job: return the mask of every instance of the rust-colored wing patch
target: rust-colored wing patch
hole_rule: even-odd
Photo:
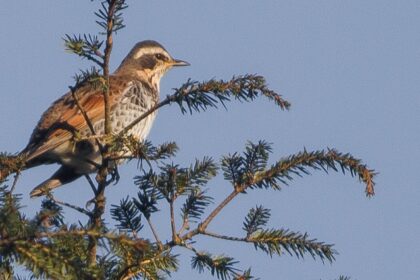
[[[28,157],[27,160],[31,160],[49,151],[54,149],[73,138],[74,132],[87,130],[88,126],[82,114],[76,104],[71,93],[67,93],[53,104],[43,115],[33,133],[25,151]],[[101,89],[94,89],[88,86],[80,89],[76,92],[80,105],[84,109],[93,125],[104,118],[104,103],[103,94]],[[122,94],[127,88],[129,81],[116,77],[110,76],[110,101],[111,109],[118,101]]]

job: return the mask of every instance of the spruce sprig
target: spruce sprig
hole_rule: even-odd
[[[173,98],[178,104],[182,113],[197,111],[197,112],[204,111],[212,107],[216,109],[218,104],[225,106],[225,103],[230,101],[233,99],[241,101],[252,101],[259,96],[264,96],[273,101],[282,109],[289,109],[291,104],[285,100],[280,95],[269,89],[264,78],[258,75],[252,75],[249,74],[241,76],[234,76],[230,81],[218,80],[213,79],[205,82],[200,82],[189,80],[177,89],[174,89],[175,93]]]
[[[246,233],[247,238],[253,234],[253,233],[259,230],[262,230],[262,227],[266,225],[270,217],[270,209],[266,209],[261,205],[250,209],[247,215],[243,224],[243,229]]]
[[[201,274],[206,269],[210,271],[211,275],[215,276],[219,279],[224,280],[230,279],[236,276],[239,270],[234,267],[238,262],[233,259],[233,258],[222,255],[216,255],[214,256],[208,253],[204,252],[197,252],[195,256],[192,257],[191,264],[193,269],[197,269]]]
[[[129,231],[130,232],[137,236],[137,234],[143,227],[141,220],[140,210],[137,208],[135,204],[128,196],[120,201],[120,205],[111,205],[111,215],[113,219],[117,221],[117,227],[121,230]]]
[[[253,242],[255,249],[259,249],[271,256],[275,254],[279,255],[283,254],[283,249],[291,255],[294,254],[295,256],[303,258],[305,254],[310,254],[313,258],[318,257],[323,261],[326,259],[331,262],[335,259],[336,251],[332,249],[332,245],[326,244],[319,242],[315,239],[308,239],[308,235],[283,229],[260,229],[251,234],[247,239],[248,242]]]

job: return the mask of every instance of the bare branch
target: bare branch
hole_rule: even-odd
[[[70,208],[90,217],[92,216],[92,213],[85,209],[81,207],[74,205],[71,204],[66,202],[61,201],[57,199],[50,193],[47,196],[48,198],[57,204]]]
[[[162,243],[154,226],[152,222],[151,221],[150,217],[146,217],[146,219],[151,230],[156,242],[157,242],[158,246],[160,250],[164,250],[163,249]]]
[[[96,133],[94,127],[89,117],[84,109],[81,105],[76,94],[77,87],[70,87],[71,93],[76,105],[83,116],[86,123],[87,123],[90,130],[93,136],[94,135],[95,137]]]
[[[21,173],[19,172],[21,171],[17,171],[14,178],[13,183],[11,188],[10,193],[13,193],[15,189],[17,182]]]

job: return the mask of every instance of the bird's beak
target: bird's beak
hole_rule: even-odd
[[[172,64],[172,66],[190,66],[190,63],[187,62],[182,60],[177,59],[173,59]]]

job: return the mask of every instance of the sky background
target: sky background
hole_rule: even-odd
[[[365,198],[363,185],[349,175],[317,172],[296,180],[280,191],[253,191],[237,198],[209,228],[224,234],[240,235],[243,219],[249,208],[262,204],[273,211],[269,226],[308,233],[310,237],[333,244],[339,253],[334,264],[325,264],[308,256],[302,260],[288,255],[269,257],[248,245],[200,238],[197,248],[236,257],[240,268],[252,267],[253,274],[262,279],[334,279],[342,274],[357,279],[420,279],[420,197],[419,193],[420,123],[420,32],[420,1],[335,1],[249,1],[169,1],[131,1],[125,15],[126,28],[115,35],[111,66],[114,70],[134,44],[147,38],[161,42],[173,56],[190,62],[192,66],[172,70],[161,82],[161,95],[165,96],[189,78],[200,81],[212,78],[230,79],[233,75],[256,73],[265,76],[270,87],[292,103],[291,111],[285,113],[263,98],[251,103],[229,103],[228,110],[220,109],[192,115],[181,115],[177,106],[163,108],[159,113],[149,138],[155,144],[175,140],[181,149],[175,162],[185,166],[206,155],[219,159],[222,155],[242,150],[247,140],[257,141],[263,138],[274,145],[271,162],[304,149],[311,150],[334,148],[360,158],[379,173],[376,180],[376,196],[370,199]],[[23,148],[42,112],[73,83],[72,77],[78,70],[87,68],[91,64],[65,52],[62,39],[65,34],[94,33],[98,31],[93,13],[98,7],[98,2],[80,1],[5,1],[0,10],[0,109],[0,151],[17,152]],[[57,166],[44,166],[24,172],[18,186],[18,191],[23,193],[25,211],[29,216],[39,209],[41,199],[29,199],[29,191],[53,172]],[[119,169],[124,180],[108,189],[109,205],[136,191],[131,178],[138,173],[134,162]],[[93,196],[84,179],[56,190],[56,197],[82,206]],[[173,274],[173,279],[213,279],[209,273],[199,274],[189,268],[189,251],[175,250],[182,255],[180,272]],[[232,190],[220,177],[209,184],[209,193],[219,201]],[[154,218],[163,239],[169,238],[167,211],[163,211]],[[71,221],[77,221],[78,213],[68,210]]]

